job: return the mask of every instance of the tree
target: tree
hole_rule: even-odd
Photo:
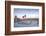
[[[26,15],[24,15],[23,18],[26,18]]]
[[[14,21],[15,23],[17,20],[17,16],[15,16]]]

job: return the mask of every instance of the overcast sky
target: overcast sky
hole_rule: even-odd
[[[14,16],[17,16],[18,18],[22,18],[22,15],[23,17],[26,13],[26,17],[29,18],[38,18],[39,16],[39,9],[32,9],[20,8],[14,8]]]

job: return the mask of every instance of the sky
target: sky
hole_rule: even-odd
[[[39,9],[32,9],[20,8],[14,8],[14,16],[17,16],[18,18],[22,18],[22,15],[23,17],[26,13],[26,18],[39,18]]]

